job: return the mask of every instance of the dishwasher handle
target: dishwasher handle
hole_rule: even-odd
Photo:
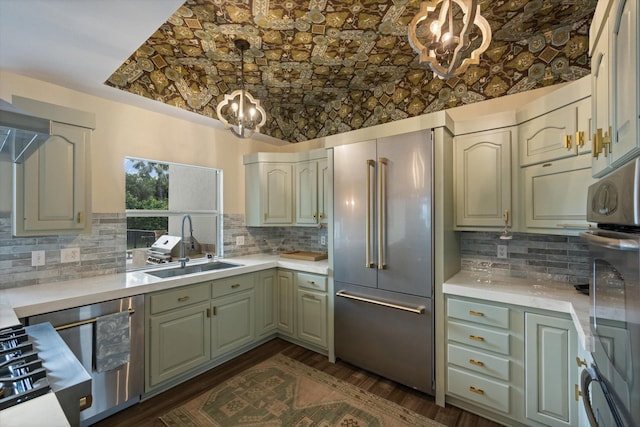
[[[94,323],[97,321],[97,317],[93,317],[88,319],[80,321],[74,322],[69,323],[54,327],[55,331],[60,331],[85,325]],[[128,309],[129,315],[133,315],[135,313],[135,309],[131,308]]]

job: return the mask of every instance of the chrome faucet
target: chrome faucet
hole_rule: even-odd
[[[182,219],[181,236],[181,243],[180,260],[179,258],[181,268],[186,268],[186,263],[190,260],[185,254],[185,234],[184,230],[185,224],[185,220],[188,219],[189,220],[190,240],[191,249],[194,249],[193,234],[192,220],[189,214],[185,214]]]

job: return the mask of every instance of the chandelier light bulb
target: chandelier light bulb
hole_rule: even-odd
[[[430,25],[430,29],[431,33],[435,35],[439,33],[440,29],[440,25],[438,21],[437,20],[433,20]]]
[[[236,113],[238,110],[238,104],[235,102],[231,104],[231,107],[234,113]]]

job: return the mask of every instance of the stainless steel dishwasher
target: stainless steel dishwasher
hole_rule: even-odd
[[[92,398],[91,406],[80,412],[80,426],[88,426],[120,410],[139,402],[144,386],[144,295],[138,295],[132,297],[114,300],[68,309],[31,317],[26,320],[29,325],[50,322],[92,378]],[[130,345],[129,362],[105,372],[98,372],[95,367],[96,337],[96,321],[99,317],[125,311],[129,311],[129,323]]]

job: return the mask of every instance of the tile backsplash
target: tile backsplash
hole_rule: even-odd
[[[62,281],[124,272],[126,261],[126,214],[108,214],[92,214],[92,232],[87,234],[28,237],[12,237],[11,214],[1,214],[0,219],[0,289]],[[80,248],[80,262],[61,263],[61,248]],[[45,265],[32,267],[32,251],[44,251]]]
[[[499,239],[499,233],[493,232],[460,232],[461,270],[473,271],[487,275],[494,275],[567,282],[574,284],[583,283],[588,283],[590,274],[590,264],[588,246],[580,237],[574,236],[546,235],[538,234],[514,233],[512,240],[505,240]],[[497,258],[498,245],[506,246],[507,258]]]
[[[91,234],[63,235],[32,237],[12,237],[11,214],[0,214],[0,289],[56,282],[103,275],[126,272],[126,248],[127,242],[126,217],[124,213],[93,214]],[[327,252],[328,245],[321,245],[321,237],[327,238],[327,227],[245,227],[244,215],[237,215],[224,215],[224,253],[227,257],[266,253],[278,253],[290,250],[300,250],[320,252]],[[61,263],[61,250],[66,248],[80,248],[80,262]],[[32,267],[32,251],[45,251],[45,262],[43,266]],[[244,237],[244,244],[236,247],[236,239],[239,235]]]

